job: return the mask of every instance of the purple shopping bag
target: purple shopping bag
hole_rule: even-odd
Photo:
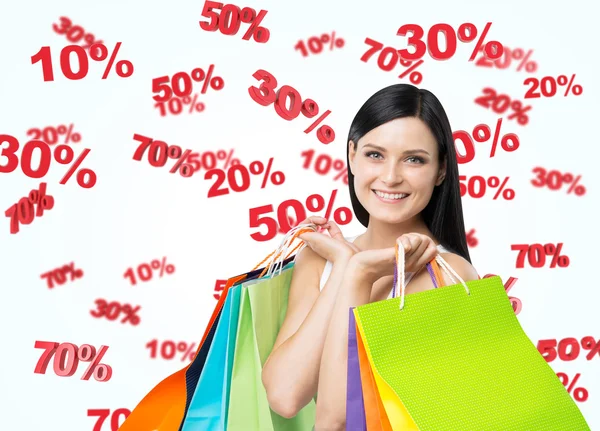
[[[349,315],[348,340],[347,383],[346,412],[346,430],[359,431],[367,431],[362,389],[360,373],[360,369],[357,346],[356,323],[353,308],[349,308]]]

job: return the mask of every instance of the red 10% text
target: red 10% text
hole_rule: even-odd
[[[47,283],[47,287],[50,289],[54,288],[54,281],[59,285],[64,285],[67,281],[67,275],[70,275],[70,281],[82,278],[84,274],[81,269],[76,269],[73,261],[68,265],[64,265],[61,267],[45,273],[40,276],[41,279],[46,279]]]
[[[73,124],[70,124],[68,128],[64,125],[60,125],[57,127],[47,127],[43,129],[33,128],[27,131],[27,136],[31,136],[33,140],[37,140],[43,137],[43,141],[49,145],[53,145],[58,143],[58,139],[61,135],[65,135],[64,143],[67,144],[72,140],[74,143],[78,143],[82,136],[78,133],[73,133]]]
[[[519,71],[524,67],[527,72],[532,73],[537,70],[537,63],[533,61],[527,61],[533,52],[533,50],[529,50],[526,55],[523,50],[519,48],[512,50],[504,46],[504,58],[499,58],[494,61],[488,59],[483,52],[483,49],[479,49],[483,56],[476,62],[476,66],[492,68],[495,67],[499,69],[507,69],[511,64],[512,60],[521,60],[516,70]]]
[[[581,175],[578,175],[575,179],[571,173],[562,174],[558,171],[554,170],[547,172],[545,168],[537,167],[533,169],[533,173],[538,174],[536,181],[532,180],[530,184],[540,188],[546,186],[552,190],[557,190],[561,188],[563,184],[571,184],[567,192],[568,195],[574,191],[577,196],[581,196],[585,194],[586,190],[584,186],[579,184],[579,180],[581,179]]]
[[[582,338],[580,342],[575,338],[571,337],[562,339],[557,344],[557,339],[538,340],[537,349],[547,362],[551,362],[558,358],[563,361],[572,361],[578,358],[580,353],[581,348],[591,351],[585,356],[588,361],[592,360],[595,356],[600,358],[600,339],[596,341],[592,336],[587,336]]]
[[[163,94],[154,95],[153,99],[158,102],[167,102],[174,95],[180,97],[188,96],[192,93],[193,87],[192,80],[198,82],[204,82],[201,93],[205,94],[209,85],[216,90],[221,90],[224,86],[224,80],[220,77],[216,77],[212,78],[214,67],[212,63],[206,73],[200,68],[193,69],[189,75],[187,72],[181,72],[175,73],[172,77],[166,76],[159,77],[152,80],[152,88],[154,93],[159,93],[163,92]]]
[[[53,30],[58,34],[64,34],[68,40],[72,43],[78,43],[82,38],[89,44],[83,47],[84,49],[88,49],[95,43],[104,43],[100,40],[95,40],[95,36],[91,33],[85,34],[85,30],[81,26],[77,25],[73,26],[72,21],[68,18],[63,16],[59,18],[60,22],[60,26],[56,23],[52,25]]]
[[[174,341],[163,341],[160,345],[160,350],[158,340],[155,339],[146,344],[146,348],[149,348],[151,352],[150,355],[151,358],[157,358],[157,355],[160,351],[160,356],[164,359],[170,360],[174,358],[178,352],[184,354],[180,357],[182,362],[194,360],[196,349],[196,344],[188,344],[184,342],[175,343]]]
[[[522,309],[522,301],[518,298],[509,296],[509,300],[516,315],[518,315]],[[518,279],[511,276],[504,285],[505,291],[507,294],[511,289]],[[488,278],[495,277],[495,274],[487,274],[482,278]]]
[[[285,181],[285,176],[283,172],[277,171],[271,173],[271,169],[273,162],[273,158],[270,158],[265,171],[265,167],[263,163],[259,161],[255,161],[250,164],[249,169],[242,165],[235,165],[228,169],[226,174],[224,170],[218,169],[213,169],[206,172],[204,179],[208,180],[216,176],[216,180],[210,188],[207,196],[208,198],[225,195],[229,194],[229,187],[220,188],[226,180],[230,188],[235,192],[242,192],[249,189],[251,182],[250,174],[256,176],[262,174],[263,177],[260,189],[264,189],[269,180],[273,185],[282,185]],[[239,173],[241,177],[241,183],[239,183],[236,173]]]
[[[263,234],[259,232],[255,232],[250,235],[254,240],[261,242],[273,239],[277,234],[280,227],[286,234],[293,226],[289,226],[288,211],[291,208],[295,213],[296,220],[305,220],[307,217],[307,210],[312,213],[317,213],[325,210],[324,218],[329,219],[333,211],[333,220],[340,225],[345,225],[351,222],[352,218],[352,212],[349,208],[343,207],[333,210],[337,190],[333,190],[327,203],[323,197],[318,194],[313,194],[306,199],[305,204],[295,199],[290,199],[283,202],[277,207],[277,220],[271,217],[267,217],[266,214],[274,212],[273,205],[267,205],[250,209],[249,214],[250,227],[255,228],[264,225],[267,227],[267,232]]]
[[[185,105],[189,106],[188,110],[188,114],[204,111],[205,105],[201,102],[197,102],[197,94],[193,95],[193,99],[188,96],[181,98],[173,97],[167,102],[159,102],[154,105],[155,108],[159,108],[161,116],[166,116],[168,111],[172,115],[177,115],[181,114]]]
[[[307,99],[302,102],[299,92],[289,85],[285,85],[276,91],[277,81],[275,77],[265,70],[258,70],[251,76],[260,81],[265,81],[258,87],[251,86],[248,90],[250,96],[254,101],[263,106],[267,106],[274,103],[274,107],[278,115],[285,120],[290,121],[298,117],[301,112],[306,118],[312,118],[319,114],[319,107],[315,101],[311,99]],[[335,132],[330,126],[324,125],[317,130],[317,138],[324,144],[328,144],[334,141],[335,137]],[[332,111],[328,110],[323,114],[303,132],[307,134],[317,127]],[[287,100],[289,96],[290,102],[290,108],[287,107]]]
[[[97,352],[95,347],[85,344],[79,347],[72,343],[63,343],[44,341],[36,341],[34,347],[37,349],[44,349],[44,350],[34,369],[34,373],[41,374],[45,374],[49,363],[54,355],[53,368],[54,372],[57,376],[68,377],[72,376],[76,372],[79,362],[91,362],[80,379],[83,380],[88,380],[93,376],[98,382],[105,382],[111,379],[112,373],[112,368],[108,365],[99,363],[108,349],[108,346],[101,346],[99,351]]]
[[[95,61],[104,61],[108,56],[108,50],[104,44],[96,43],[91,46],[89,54],[80,45],[68,45],[61,50],[60,59],[60,65],[63,75],[70,80],[80,80],[87,76],[89,69],[88,55]],[[31,63],[35,64],[41,61],[44,81],[54,81],[53,67],[52,63],[51,50],[49,46],[44,46],[36,54],[31,57]],[[117,75],[123,78],[131,76],[134,70],[133,64],[127,60],[117,61],[116,70]],[[114,63],[122,42],[117,42],[102,76],[102,79],[106,79]],[[78,71],[74,73],[71,63],[71,53],[75,53],[79,64]]]
[[[151,264],[143,263],[137,266],[137,274],[139,278],[142,282],[150,281],[153,277],[153,273],[159,271],[159,278],[163,277],[164,273],[171,274],[175,271],[175,267],[171,264],[167,264],[166,257],[162,257],[162,262],[158,260],[152,260]],[[136,285],[137,281],[133,267],[129,267],[124,274],[124,278],[129,279],[131,285]]]
[[[573,86],[574,79],[576,75],[574,73],[569,81],[565,75],[561,75],[556,78],[549,76],[542,78],[540,84],[540,80],[536,78],[528,78],[524,81],[524,85],[532,84],[532,85],[525,94],[525,99],[534,98],[540,98],[540,92],[534,92],[539,87],[541,91],[541,95],[545,97],[553,97],[557,92],[557,85],[562,86],[567,85],[567,88],[563,96],[566,97],[570,92],[576,96],[581,95],[583,90],[582,86],[577,84]]]
[[[461,174],[459,177],[461,197],[464,197],[467,193],[474,198],[482,198],[486,192],[486,187],[495,188],[499,188],[492,200],[496,200],[501,195],[506,200],[512,200],[515,196],[515,190],[508,188],[504,189],[510,177],[506,177],[500,185],[500,178],[494,176],[490,177],[486,180],[483,176],[472,176],[469,180],[467,185],[462,182],[467,180],[467,176]]]
[[[328,34],[324,34],[320,37],[311,37],[308,41],[307,46],[303,40],[298,41],[298,42],[294,48],[302,53],[303,57],[307,57],[309,54],[308,50],[313,54],[317,54],[321,53],[323,49],[323,45],[330,42],[329,51],[333,50],[334,46],[340,48],[344,46],[344,40],[340,38],[335,39],[335,32],[332,32],[331,36]]]
[[[48,173],[53,154],[55,159],[59,164],[70,165],[74,157],[74,152],[72,148],[66,145],[58,145],[52,153],[49,146],[44,141],[36,140],[31,140],[24,145],[21,155],[20,166],[24,174],[30,178],[42,178]],[[77,182],[79,186],[87,189],[94,186],[97,178],[95,172],[86,168],[77,170],[91,149],[84,149],[77,159],[60,181],[62,185],[66,184],[72,175],[77,171]],[[10,173],[16,170],[19,165],[19,158],[15,154],[20,145],[17,139],[9,135],[0,135],[0,146],[6,141],[9,145],[0,152],[0,156],[4,156],[8,159],[8,163],[0,167],[0,173]],[[33,150],[39,149],[41,154],[38,167],[35,169],[31,166]]]
[[[320,154],[314,161],[313,169],[320,175],[326,175],[330,172],[331,168],[339,173],[334,178],[334,180],[342,180],[344,184],[348,185],[348,173],[345,162],[340,159],[333,160],[332,157],[326,154]],[[315,150],[308,150],[301,153],[301,156],[305,158],[303,166],[304,169],[309,169],[315,154]]]
[[[255,10],[249,7],[245,7],[241,10],[238,6],[231,4],[225,4],[208,0],[204,4],[202,16],[210,18],[210,21],[199,21],[200,26],[203,30],[213,32],[218,30],[225,35],[233,35],[237,34],[241,23],[249,23],[250,27],[242,37],[243,40],[249,40],[252,36],[258,43],[266,43],[270,37],[270,33],[268,29],[259,25],[269,11],[261,10],[257,16]],[[212,9],[222,9],[220,14]]]
[[[546,262],[546,256],[552,256],[550,268],[554,268],[557,266],[563,268],[569,266],[570,260],[568,256],[564,255],[559,255],[562,249],[563,243],[559,243],[556,245],[549,243],[544,246],[540,244],[534,244],[530,245],[526,244],[515,244],[511,245],[511,250],[515,251],[519,251],[516,262],[516,268],[523,268],[526,256],[528,259],[529,265],[533,268],[540,268],[544,266]]]
[[[200,168],[199,160],[192,160],[193,154],[188,148],[184,152],[180,146],[174,145],[170,146],[163,141],[157,140],[138,134],[134,134],[133,139],[141,143],[133,154],[133,160],[140,161],[148,148],[148,160],[151,166],[156,167],[163,167],[169,158],[177,161],[169,171],[171,173],[175,173],[179,171],[180,175],[187,178],[192,176],[195,170]],[[196,157],[199,154],[195,153]]]
[[[93,317],[98,318],[106,317],[109,320],[113,321],[119,318],[119,314],[123,313],[125,316],[121,321],[121,323],[129,322],[135,326],[140,323],[140,319],[137,313],[142,306],[138,306],[134,308],[128,304],[122,304],[115,302],[108,303],[107,300],[99,299],[94,302],[97,306],[97,310],[91,310],[90,313]]]
[[[404,68],[408,67],[409,68],[398,76],[401,79],[408,75],[411,83],[417,85],[422,82],[423,77],[421,73],[415,70],[425,61],[419,60],[413,66],[413,62],[405,59],[400,56],[397,49],[392,47],[387,47],[383,48],[383,44],[379,42],[367,37],[364,43],[372,47],[366,51],[360,59],[362,61],[366,63],[372,56],[372,55],[381,50],[377,60],[377,64],[381,70],[388,71],[388,72],[394,69],[398,63]]]
[[[529,118],[526,114],[527,111],[531,110],[531,106],[524,107],[520,101],[516,100],[511,102],[511,98],[507,95],[501,94],[500,95],[493,89],[488,87],[483,89],[483,95],[475,99],[475,103],[492,110],[499,114],[506,112],[509,107],[514,111],[512,114],[508,115],[508,119],[512,119],[516,118],[518,123],[522,125],[528,124]]]
[[[457,161],[460,164],[464,164],[473,160],[475,156],[475,148],[473,140],[480,143],[489,141],[491,134],[491,130],[489,126],[485,124],[478,124],[474,129],[471,136],[467,131],[461,130],[453,132],[453,136],[456,148],[456,142],[458,139],[463,143],[465,150],[464,156],[456,149]],[[512,152],[519,148],[520,143],[517,135],[513,133],[509,133],[502,136],[501,143],[502,148],[507,152]],[[502,122],[502,118],[498,118],[492,142],[492,146],[490,154],[490,158],[494,157],[499,138]]]
[[[429,30],[427,36],[427,44],[420,39],[424,36],[424,30],[419,24],[406,24],[401,26],[397,31],[397,35],[402,36],[406,36],[410,31],[411,35],[408,39],[408,45],[414,47],[414,53],[410,53],[407,49],[402,49],[398,51],[401,57],[408,60],[416,60],[422,58],[427,51],[431,57],[436,60],[448,60],[456,53],[457,45],[457,39],[463,43],[472,42],[476,37],[478,32],[476,26],[471,23],[465,23],[460,25],[457,33],[450,24],[440,23],[432,26]],[[503,45],[497,41],[492,41],[484,43],[485,38],[491,26],[491,22],[488,22],[479,38],[469,60],[473,62],[479,49],[484,49],[485,55],[491,59],[496,59],[501,57],[503,53]],[[445,51],[441,51],[438,40],[440,33],[445,37]]]
[[[110,427],[111,431],[117,431],[122,424],[120,420],[121,415],[125,417],[122,419],[127,419],[131,412],[125,408],[121,408],[114,411],[111,416],[110,409],[88,409],[87,416],[89,417],[93,417],[97,416],[99,418],[96,422],[92,431],[102,431],[102,427],[105,420],[110,416]]]
[[[28,196],[29,197],[23,197],[15,204],[14,204],[5,211],[5,216],[10,218],[10,234],[17,234],[20,230],[20,224],[29,225],[33,221],[35,217],[39,217],[43,216],[45,210],[49,210],[53,208],[54,204],[54,198],[50,195],[46,195],[46,183],[42,182],[38,190],[32,189]],[[37,209],[34,208],[34,204],[37,205]]]
[[[582,387],[574,388],[581,374],[577,373],[571,383],[569,385],[569,377],[564,373],[560,372],[555,375],[560,379],[563,386],[567,387],[567,391],[570,395],[573,391],[573,397],[576,401],[580,402],[584,402],[588,399],[589,395],[588,390]]]

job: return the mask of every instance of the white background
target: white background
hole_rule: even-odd
[[[267,44],[241,40],[247,23],[232,37],[199,29],[203,1],[145,2],[123,1],[85,2],[61,0],[51,2],[5,2],[0,9],[0,134],[13,135],[24,145],[29,128],[73,123],[83,140],[72,145],[77,155],[84,147],[92,150],[82,166],[95,170],[99,181],[91,190],[78,187],[75,176],[65,185],[58,184],[67,168],[54,162],[44,179],[28,179],[20,169],[0,176],[0,210],[4,211],[44,181],[55,200],[54,208],[11,236],[7,217],[0,224],[0,286],[2,290],[0,392],[3,430],[92,430],[95,419],[87,417],[87,409],[132,408],[163,378],[186,365],[178,360],[151,359],[145,344],[154,339],[199,342],[216,302],[213,296],[215,282],[250,270],[276,247],[282,236],[261,244],[250,237],[248,209],[294,198],[302,201],[315,192],[327,198],[334,188],[339,190],[336,206],[351,205],[345,184],[302,168],[301,152],[310,149],[345,160],[345,142],[352,117],[369,96],[385,86],[399,82],[400,67],[388,73],[378,68],[375,55],[367,64],[361,61],[366,36],[398,49],[406,47],[406,38],[396,36],[397,28],[406,23],[419,23],[425,30],[442,21],[456,28],[465,21],[475,23],[480,31],[488,21],[493,23],[486,40],[498,40],[510,48],[534,49],[537,73],[516,72],[516,63],[504,70],[477,67],[468,59],[475,44],[459,44],[454,58],[440,63],[425,55],[420,86],[435,93],[448,112],[453,130],[470,130],[482,122],[494,127],[499,115],[474,103],[485,86],[532,106],[526,127],[504,117],[502,133],[518,133],[521,147],[510,154],[498,147],[496,158],[489,158],[490,143],[477,144],[475,161],[459,167],[462,175],[510,176],[509,186],[517,192],[514,200],[465,197],[463,201],[466,230],[475,229],[479,244],[469,252],[480,275],[491,273],[519,279],[510,294],[521,299],[523,308],[518,318],[531,340],[600,337],[596,275],[598,160],[598,92],[595,17],[590,1],[553,2],[385,2],[255,1],[236,4],[269,11],[263,22],[272,34]],[[261,189],[258,177],[247,192],[207,199],[210,184],[200,172],[189,179],[167,172],[174,162],[155,169],[146,160],[133,162],[135,132],[200,152],[232,149],[245,165],[274,158],[274,169],[285,172],[286,184]],[[100,79],[106,63],[91,62],[87,78],[70,82],[60,74],[59,52],[71,42],[51,29],[64,15],[113,48],[116,42],[123,42],[117,58],[132,60],[136,70],[131,78],[121,79],[113,71],[106,80]],[[336,140],[326,147],[317,140],[315,132],[303,134],[311,121],[301,116],[289,123],[278,116],[272,106],[262,107],[249,97],[247,88],[260,83],[251,76],[259,68],[271,72],[281,85],[289,85],[333,113],[324,121],[336,130]],[[162,117],[152,105],[151,79],[199,67],[206,70],[211,63],[225,82],[225,89],[200,95],[207,108],[201,113]],[[112,365],[114,375],[109,382],[81,381],[86,363],[71,377],[57,377],[50,366],[45,376],[32,373],[42,350],[34,349],[35,340],[110,346],[102,362]],[[585,350],[574,362],[552,361],[554,371],[581,376],[577,386],[589,390],[589,400],[578,404],[592,429],[600,428],[600,355],[588,362]],[[510,244],[560,243],[571,262],[567,268],[515,268],[517,254]],[[524,78],[575,74],[584,91],[581,96],[541,98],[525,100]],[[583,196],[531,186],[533,168],[539,166],[581,176],[588,192]],[[139,326],[94,318],[89,314],[98,298],[141,306]],[[132,287],[123,275],[127,268],[164,257],[177,268],[174,274]],[[298,40],[333,32],[345,40],[345,47],[304,58],[294,48]],[[49,290],[39,275],[72,262],[86,273],[83,278]],[[55,82],[43,82],[40,64],[32,65],[30,59],[43,45],[52,47]],[[365,230],[355,219],[342,230],[349,237]]]

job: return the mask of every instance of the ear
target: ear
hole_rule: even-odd
[[[354,159],[356,155],[356,146],[352,140],[351,139],[348,143],[348,155],[350,172],[354,175]]]
[[[442,184],[445,178],[446,174],[447,163],[447,159],[445,158],[441,165],[436,182],[436,186],[438,186]]]

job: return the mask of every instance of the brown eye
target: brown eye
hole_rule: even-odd
[[[383,157],[381,154],[381,153],[374,151],[370,151],[370,152],[365,153],[366,157],[371,158],[377,160],[379,159],[379,157]],[[375,157],[376,155],[377,157]]]
[[[420,157],[414,156],[412,156],[407,159],[408,160],[413,162],[411,163],[415,163],[422,164],[424,163],[424,159]]]

